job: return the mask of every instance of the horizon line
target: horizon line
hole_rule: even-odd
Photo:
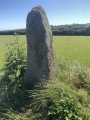
[[[86,24],[90,24],[90,23],[72,23],[70,24],[62,24],[58,25],[60,24],[56,25],[52,25],[52,24],[49,26],[56,26],[69,25],[78,24],[82,25]],[[0,31],[5,31],[14,30],[18,30],[21,29],[19,30],[25,29],[27,28],[15,28],[13,29],[1,29]]]

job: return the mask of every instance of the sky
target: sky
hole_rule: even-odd
[[[19,29],[26,28],[26,19],[27,15],[31,10],[34,7],[40,5],[43,7],[46,12],[50,25],[62,25],[67,24],[80,23],[78,24],[90,23],[90,0],[0,0],[0,30],[8,30]]]

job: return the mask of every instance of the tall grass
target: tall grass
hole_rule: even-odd
[[[89,120],[90,118],[90,70],[84,67],[82,64],[78,63],[71,63],[68,61],[64,59],[60,58],[59,61],[57,74],[55,79],[47,81],[45,83],[42,89],[36,89],[32,91],[32,95],[29,97],[33,97],[33,103],[31,103],[31,105],[33,108],[34,114],[38,115],[37,116],[37,119],[43,118],[47,120],[47,119],[54,120]]]

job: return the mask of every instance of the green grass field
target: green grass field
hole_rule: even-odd
[[[88,67],[90,67],[90,36],[54,36],[53,39],[54,43],[54,47],[55,51],[57,57],[62,57],[70,60],[71,61],[78,61],[83,64],[87,66]],[[5,35],[7,36],[0,36],[0,68],[2,68],[4,63],[3,64],[4,57],[4,53],[7,52],[5,45],[7,43],[9,43],[13,41],[14,39],[15,41],[15,37],[11,35],[12,36],[8,35]],[[20,42],[25,41],[25,47],[26,45],[26,36],[22,35],[23,36],[19,36],[19,38]]]
[[[55,51],[57,56],[63,57],[70,60],[71,61],[77,61],[87,66],[88,67],[90,67],[90,36],[54,36],[54,43]]]

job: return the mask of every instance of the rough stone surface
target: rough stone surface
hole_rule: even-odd
[[[38,82],[42,82],[43,80],[52,79],[55,75],[55,63],[54,56],[53,43],[53,39],[51,30],[46,14],[44,10],[41,6],[36,6],[38,7],[35,7],[29,12],[27,16],[26,27],[27,46],[27,62],[26,79],[28,84],[32,86],[34,86],[34,84]]]

